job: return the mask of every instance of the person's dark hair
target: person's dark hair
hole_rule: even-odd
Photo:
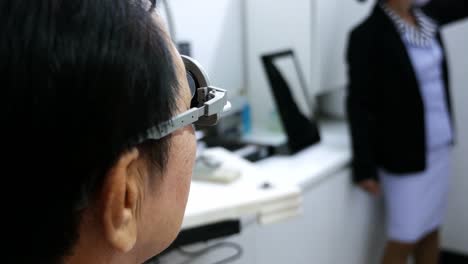
[[[166,35],[156,23],[148,9],[148,4],[137,0],[5,0],[0,2],[0,83],[1,87],[0,108],[2,138],[2,218],[7,221],[3,228],[2,239],[7,245],[7,263],[61,263],[63,257],[69,254],[77,241],[80,211],[76,209],[83,203],[83,193],[92,198],[96,194],[105,175],[121,154],[133,147],[137,147],[157,164],[160,170],[164,169],[169,147],[167,138],[156,142],[145,142],[137,146],[131,146],[132,139],[152,126],[169,119],[175,114],[178,86],[174,65]]]

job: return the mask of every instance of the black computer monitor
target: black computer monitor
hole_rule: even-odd
[[[261,56],[262,62],[271,87],[272,91],[288,141],[288,147],[292,155],[310,146],[320,142],[320,136],[316,120],[314,120],[314,107],[300,66],[292,50],[287,50],[268,54]]]

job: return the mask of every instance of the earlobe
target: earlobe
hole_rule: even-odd
[[[135,149],[131,151],[123,154],[113,168],[107,173],[103,188],[101,200],[101,205],[102,225],[106,240],[112,247],[121,252],[128,252],[135,246],[137,239],[137,218],[136,220],[139,187],[138,189],[136,171],[135,167],[139,158],[138,150]]]

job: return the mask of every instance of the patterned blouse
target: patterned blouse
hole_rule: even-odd
[[[415,18],[417,26],[415,26],[409,23],[403,19],[389,7],[385,4],[381,4],[381,7],[384,11],[390,18],[396,26],[401,35],[405,38],[406,42],[414,46],[419,47],[429,47],[432,43],[433,39],[435,38],[438,27],[438,24],[432,19],[423,13],[423,11],[417,8],[413,9],[413,14]]]

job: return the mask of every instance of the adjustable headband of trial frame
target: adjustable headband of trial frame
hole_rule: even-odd
[[[201,87],[197,89],[196,93],[199,98],[199,107],[194,107],[168,121],[164,122],[149,129],[139,137],[136,141],[138,144],[146,140],[151,139],[158,140],[170,134],[180,128],[192,124],[203,126],[211,126],[216,125],[219,120],[221,113],[229,111],[231,107],[230,103],[227,99],[227,91],[220,88],[209,86],[209,80],[207,75],[199,63],[188,57],[182,55],[182,58],[187,70],[192,73]]]
[[[211,126],[216,125],[219,120],[219,115],[225,111],[229,111],[231,107],[230,103],[227,100],[227,92],[226,90],[210,86],[210,83],[208,75],[204,70],[204,69],[198,62],[187,56],[181,55],[182,59],[184,63],[186,70],[192,74],[196,81],[198,85],[197,90],[195,95],[198,102],[198,107],[205,107],[205,114],[199,117],[199,120],[194,123],[201,126]]]

